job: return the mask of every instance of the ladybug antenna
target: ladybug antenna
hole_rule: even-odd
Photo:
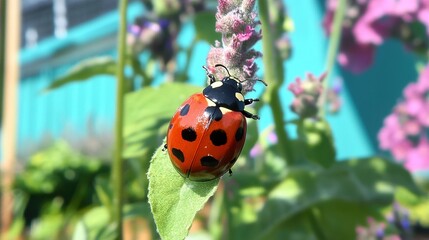
[[[216,64],[215,67],[223,67],[227,72],[229,76],[230,78],[231,76],[229,72],[227,67],[221,64]]]
[[[246,79],[239,82],[242,83],[246,81],[251,81],[260,82],[264,84],[266,86],[268,86],[266,82],[260,79]]]
[[[268,84],[264,81],[260,79],[250,79],[240,80],[235,77],[231,76],[231,74],[229,72],[227,67],[221,64],[216,64],[215,67],[223,67],[227,72],[230,78],[231,77],[235,79],[241,83],[243,83],[243,82],[252,80],[256,82],[258,82],[258,81],[263,83],[266,87],[267,85]],[[206,69],[207,72],[207,69],[205,67],[203,68]]]
[[[216,80],[213,74],[211,74],[206,66],[202,66],[203,68],[206,72],[207,77],[210,79],[210,84],[214,83]]]

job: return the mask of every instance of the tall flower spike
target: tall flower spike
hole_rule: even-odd
[[[259,21],[255,20],[257,15],[254,10],[255,0],[219,0],[216,16],[216,31],[222,33],[222,38],[221,42],[216,41],[215,45],[211,47],[206,60],[207,68],[210,74],[212,74],[218,79],[222,79],[226,73],[221,69],[215,67],[216,64],[224,64],[228,69],[232,76],[242,81],[247,80],[242,83],[243,87],[243,94],[253,90],[253,87],[257,79],[255,75],[258,68],[255,62],[255,59],[262,56],[261,52],[251,49],[257,41],[261,39],[261,30],[258,30]]]

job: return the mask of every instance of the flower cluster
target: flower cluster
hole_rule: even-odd
[[[391,37],[400,39],[410,49],[420,53],[428,49],[429,15],[429,0],[351,0],[345,14],[345,19],[343,23],[343,33],[338,60],[340,64],[350,71],[357,73],[364,71],[371,65],[376,46],[381,45],[387,38]],[[329,0],[327,3],[327,12],[323,24],[327,33],[330,34],[335,10],[337,8],[338,0]]]
[[[262,155],[264,151],[268,146],[276,144],[278,142],[278,138],[275,132],[273,127],[269,127],[268,129],[267,127],[268,135],[265,131],[262,135],[260,139],[261,139],[261,141],[256,143],[252,148],[250,151],[250,155],[252,158],[256,158]]]
[[[131,47],[130,50],[132,54],[138,54],[145,50],[149,50],[153,52],[154,56],[161,56],[165,62],[172,58],[173,52],[173,42],[168,29],[170,25],[170,21],[166,19],[152,20],[147,19],[143,18],[138,18],[135,23],[129,26],[128,29],[127,41],[129,46]]]
[[[401,236],[394,234],[386,234],[386,224],[382,222],[378,222],[376,221],[372,218],[367,218],[368,226],[364,227],[365,226],[360,226],[356,227],[356,239],[359,240],[377,239],[378,240],[401,240]]]
[[[326,76],[326,72],[318,78],[311,74],[307,74],[307,78],[303,81],[299,78],[296,79],[295,82],[291,83],[288,88],[294,95],[295,97],[291,105],[291,110],[297,114],[301,118],[316,117],[319,109],[319,98],[322,93],[323,89],[323,81]]]
[[[429,170],[429,64],[422,71],[417,82],[409,84],[404,90],[404,100],[398,103],[391,114],[386,117],[383,128],[379,131],[378,138],[380,143],[380,147],[385,150],[389,150],[397,161],[403,161],[406,168],[411,171]]]
[[[363,240],[371,239],[390,240],[413,239],[413,227],[409,215],[409,211],[398,203],[394,201],[393,205],[392,210],[385,216],[387,221],[383,222],[378,222],[374,219],[370,217],[366,219],[368,224],[367,226],[360,226],[356,227],[357,240]]]
[[[342,91],[343,87],[342,79],[338,78],[335,78],[332,85],[328,90],[327,93],[327,105],[329,112],[333,114],[337,113],[340,109],[342,105],[342,100],[340,96]]]
[[[245,0],[241,1],[233,0],[219,0],[216,16],[216,31],[222,33],[222,42],[216,41],[215,45],[210,50],[207,57],[207,68],[210,74],[213,74],[217,79],[221,79],[227,74],[220,69],[215,68],[215,64],[222,64],[228,68],[231,75],[242,81],[246,80],[243,84],[243,92],[245,93],[252,90],[255,82],[255,74],[258,68],[254,60],[263,54],[251,48],[261,37],[261,31],[256,29],[260,23],[256,20],[257,14],[253,11],[256,0]]]
[[[175,43],[181,27],[183,23],[188,17],[197,12],[205,10],[205,4],[203,0],[144,0],[143,3],[148,11],[142,16],[137,18],[128,28],[127,40],[130,54],[136,56],[146,50],[151,52],[151,57],[159,61],[163,70],[174,72],[174,58],[178,51],[178,48]],[[170,68],[166,67],[169,65],[173,66]]]

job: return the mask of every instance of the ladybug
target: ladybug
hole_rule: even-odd
[[[223,67],[227,72],[229,76],[225,77],[220,81],[216,81],[215,77],[209,73],[207,68],[203,67],[206,71],[210,81],[210,85],[205,88],[202,93],[196,93],[189,98],[180,106],[175,114],[170,121],[165,149],[167,149],[171,162],[180,175],[193,181],[207,181],[219,178],[227,172],[232,173],[231,168],[237,160],[244,146],[247,127],[246,118],[259,119],[259,117],[245,110],[245,106],[259,100],[260,99],[245,99],[242,92],[242,82],[247,80],[241,81],[231,76],[227,68],[221,64],[216,64],[215,67]],[[260,81],[266,85],[263,81],[259,79],[255,81]]]

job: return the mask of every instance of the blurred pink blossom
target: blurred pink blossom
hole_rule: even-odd
[[[388,150],[396,160],[403,162],[405,167],[412,172],[423,170],[429,170],[429,93],[429,64],[421,72],[417,82],[408,84],[403,91],[404,99],[395,106],[394,110],[384,121],[384,127],[379,131],[378,137],[381,149]]]
[[[355,73],[362,72],[371,66],[373,59],[376,47],[382,44],[388,38],[394,37],[403,41],[408,48],[418,50],[422,47],[422,43],[427,44],[427,39],[415,39],[421,37],[410,38],[410,33],[415,29],[411,26],[415,21],[426,27],[426,30],[429,34],[429,1],[425,0],[350,0],[343,23],[343,32],[338,59],[339,63],[347,69]],[[334,14],[338,0],[327,0],[327,11],[323,23],[326,33],[330,35]],[[400,31],[404,28],[408,31]]]
[[[308,73],[306,79],[302,80],[299,77],[293,82],[288,86],[288,91],[289,90],[293,93],[295,97],[290,107],[292,111],[302,118],[309,118],[314,117],[317,115],[319,108],[318,104],[319,98],[323,90],[323,81],[326,76],[326,73],[324,73],[319,77],[314,76],[312,73]]]

